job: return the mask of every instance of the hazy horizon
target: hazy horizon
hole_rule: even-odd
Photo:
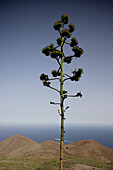
[[[87,139],[91,139],[96,141],[100,143],[113,149],[113,124],[91,124],[93,123],[87,124],[72,124],[74,123],[68,124],[66,122],[65,128],[64,128],[66,133],[64,135],[64,139],[65,143],[70,143],[78,141]],[[0,142],[6,139],[11,136],[16,135],[21,135],[29,138],[38,142],[43,142],[48,140],[59,141],[60,139],[60,128],[59,124],[49,124],[45,123],[41,124],[37,123],[39,124],[25,124],[1,125],[0,123]]]

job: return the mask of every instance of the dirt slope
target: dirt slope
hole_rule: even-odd
[[[70,169],[73,170],[113,170],[110,168],[105,168],[107,167],[101,168],[99,168],[86,165],[82,164],[76,164],[75,166]],[[63,169],[66,170],[70,170],[68,169]]]
[[[94,160],[98,160],[102,162],[107,162],[105,163],[113,162],[113,150],[109,148],[104,146],[93,140],[87,139],[89,140],[82,140],[74,143],[68,144],[65,145],[64,150],[65,153],[73,156],[79,158],[85,158]]]
[[[13,135],[8,138],[0,143],[0,158],[23,158],[21,157],[28,158],[42,158],[46,159],[47,158],[49,159],[54,158],[59,156],[59,150],[60,146],[58,142],[51,141],[46,141],[42,143],[38,143],[30,139],[20,135]],[[64,156],[69,157],[79,158],[83,158],[101,161],[101,162],[108,163],[113,162],[113,150],[100,144],[95,141],[88,139],[89,140],[84,140],[68,144],[64,145]]]
[[[20,158],[24,157],[31,158],[35,157],[44,158],[48,157],[52,158],[55,157],[56,153],[55,153],[58,149],[59,151],[59,143],[51,141],[44,142],[42,143],[38,143],[30,139],[20,135],[13,135],[1,142],[0,143],[0,158]]]
[[[11,136],[5,140],[1,142],[0,143],[0,157],[14,158],[30,156],[34,156],[31,154],[35,154],[34,150],[35,151],[36,149],[38,154],[38,151],[41,147],[40,143],[38,143],[30,139],[20,135],[14,135],[12,136]]]

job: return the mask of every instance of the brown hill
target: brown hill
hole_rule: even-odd
[[[29,158],[33,157],[44,158],[48,157],[50,158],[55,157],[55,152],[59,149],[57,141],[56,143],[52,141],[45,142],[41,143],[38,143],[30,139],[20,135],[13,135],[1,142],[0,143],[0,158],[20,158],[25,157]]]
[[[13,135],[8,138],[0,143],[0,158],[23,158],[21,157],[28,158],[40,158],[49,159],[54,158],[59,156],[59,144],[60,143],[49,140],[51,141],[46,141],[42,143],[38,143],[30,139],[23,136],[17,135]],[[64,145],[64,156],[68,157],[83,158],[101,161],[105,163],[108,163],[113,162],[113,150],[100,144],[95,141],[88,139],[89,140],[84,140],[68,144]]]
[[[94,160],[98,160],[102,162],[107,162],[105,163],[113,162],[113,150],[109,148],[104,146],[93,140],[89,139],[87,140],[82,140],[74,143],[68,144],[65,145],[64,150],[65,153],[71,156],[71,155],[78,158],[85,158]]]
[[[0,157],[13,158],[24,157],[32,155],[32,154],[36,149],[38,153],[38,151],[41,147],[40,143],[38,143],[30,139],[20,135],[13,135],[1,142],[0,143]]]

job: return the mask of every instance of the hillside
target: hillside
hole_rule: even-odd
[[[93,140],[89,139],[85,140],[83,140],[69,144],[66,144],[64,148],[64,152],[69,155],[72,156],[79,158],[85,158],[99,161],[109,163],[109,162],[113,162],[113,150],[109,148],[104,146]]]
[[[20,135],[13,135],[1,142],[0,143],[0,157],[3,158],[3,157],[6,158],[12,158],[25,157],[29,157],[33,154],[35,154],[35,149],[37,153],[41,146],[40,143],[38,143],[30,139]]]
[[[59,143],[57,142],[51,141],[47,141],[40,143],[38,143],[30,139],[20,135],[13,135],[1,142],[0,143],[0,158],[41,158],[48,159],[55,158],[59,157]],[[88,139],[89,140],[84,140],[64,145],[64,155],[65,157],[74,158],[83,158],[87,159],[100,161],[106,163],[108,163],[113,162],[113,150],[100,144],[95,141]]]
[[[48,157],[51,158],[55,157],[55,153],[58,149],[59,151],[59,143],[51,141],[44,142],[42,143],[38,143],[30,139],[20,135],[13,135],[1,142],[0,143],[0,158],[29,158],[33,158],[37,157],[40,158],[44,158]]]

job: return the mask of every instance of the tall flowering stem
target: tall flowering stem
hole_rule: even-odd
[[[65,29],[65,27],[68,23],[69,22],[69,18],[68,15],[63,14],[60,20],[54,23],[53,27],[59,34],[59,36],[56,41],[57,43],[57,45],[55,47],[52,43],[48,46],[42,49],[42,53],[57,61],[58,65],[58,66],[57,70],[51,70],[52,78],[49,78],[49,76],[43,73],[41,74],[40,79],[43,83],[43,85],[59,93],[60,98],[60,102],[50,102],[50,104],[59,105],[60,107],[59,115],[61,116],[61,126],[60,145],[60,153],[59,170],[63,170],[63,155],[64,137],[64,128],[65,112],[69,107],[68,105],[65,110],[64,107],[64,101],[69,97],[82,97],[81,91],[73,95],[69,95],[67,91],[65,90],[64,89],[64,83],[67,81],[74,81],[76,82],[80,80],[81,76],[83,73],[83,69],[79,68],[77,71],[76,67],[73,72],[72,70],[72,75],[69,75],[63,71],[64,65],[64,63],[69,64],[71,63],[74,58],[76,58],[74,59],[80,58],[83,53],[83,49],[78,47],[78,42],[76,38],[72,36],[73,31],[74,33],[75,27],[73,24],[69,24],[68,26],[69,27]],[[64,45],[69,45],[73,52],[73,55],[69,56],[65,56],[64,49]],[[60,84],[60,89],[58,89],[52,86],[52,81],[58,81]],[[68,39],[72,38],[71,39],[71,40]]]

